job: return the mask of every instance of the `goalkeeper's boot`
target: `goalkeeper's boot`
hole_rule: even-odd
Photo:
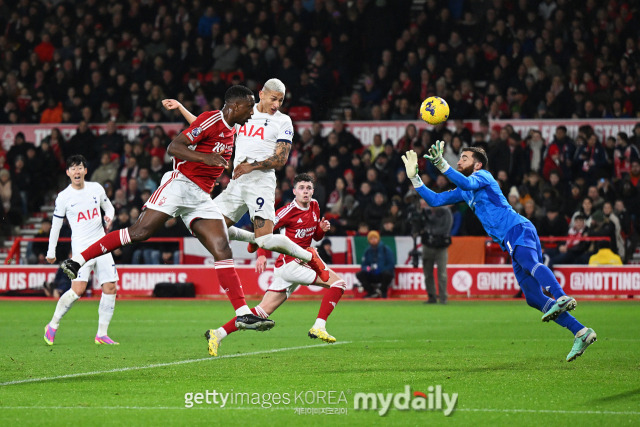
[[[597,340],[597,336],[594,330],[589,327],[586,332],[582,335],[575,338],[573,346],[570,352],[567,356],[566,361],[570,362],[574,360],[583,354],[587,347],[593,343]]]
[[[237,316],[235,322],[235,326],[240,330],[248,330],[265,331],[269,330],[275,326],[275,322],[273,320],[266,318],[262,318],[251,313],[245,315]]]
[[[336,338],[329,334],[328,333],[325,329],[315,328],[311,328],[308,333],[308,336],[312,339],[319,339],[327,343],[334,343],[336,342]]]
[[[79,263],[70,259],[66,259],[68,260],[63,261],[60,266],[65,274],[69,277],[69,279],[73,280],[77,278],[78,272],[81,267]]]
[[[95,335],[95,344],[115,345],[119,345],[119,343],[114,341],[106,335],[102,336]]]
[[[204,336],[207,340],[208,344],[208,351],[211,356],[218,356],[218,349],[222,340],[214,329],[210,329],[205,332]]]
[[[562,313],[575,309],[577,302],[574,298],[565,295],[560,297],[556,301],[548,311],[544,313],[541,319],[543,322],[547,322],[556,320]]]
[[[55,336],[57,329],[53,329],[49,324],[47,324],[44,329],[45,333],[44,334],[44,338],[45,342],[49,345],[53,345],[54,344]]]
[[[327,282],[330,277],[329,269],[324,262],[319,256],[316,249],[312,247],[305,249],[312,254],[312,259],[306,264],[313,269],[317,273],[319,277],[323,282]]]

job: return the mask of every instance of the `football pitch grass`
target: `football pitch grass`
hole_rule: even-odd
[[[99,346],[92,343],[97,327],[97,300],[79,300],[63,320],[53,347],[43,342],[43,329],[53,313],[55,301],[13,301],[0,299],[0,425],[258,425],[456,425],[640,425],[640,303],[636,301],[580,301],[574,314],[585,324],[595,329],[599,340],[574,362],[564,362],[573,342],[572,334],[555,324],[541,323],[539,314],[521,301],[454,301],[446,306],[424,304],[420,301],[342,301],[329,319],[328,330],[339,342],[331,345],[308,339],[307,333],[317,314],[319,301],[288,301],[272,316],[277,326],[269,332],[239,332],[222,341],[219,358],[208,357],[204,332],[227,321],[233,313],[228,301],[188,300],[119,300],[108,333],[120,346]],[[455,410],[447,417],[413,392],[422,392],[436,405],[439,392],[458,395]],[[368,409],[354,408],[359,393],[380,393],[377,410],[372,410],[374,394],[367,402]],[[235,394],[241,402],[213,403],[213,392]],[[400,406],[422,400],[428,410],[394,409],[394,398]],[[202,393],[204,397],[186,409],[186,393]],[[378,414],[389,393],[390,409],[383,418]]]

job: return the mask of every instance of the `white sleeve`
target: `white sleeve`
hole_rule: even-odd
[[[105,213],[105,216],[113,220],[114,218],[115,210],[113,206],[103,190],[100,196],[100,203],[101,207]]]
[[[59,217],[54,215],[52,219],[52,225],[49,238],[49,243],[46,258],[55,258],[57,242],[58,242],[59,234],[63,223],[63,219]]]
[[[287,115],[286,118],[282,123],[277,136],[277,141],[283,140],[291,143],[293,138],[294,131],[291,119]]]

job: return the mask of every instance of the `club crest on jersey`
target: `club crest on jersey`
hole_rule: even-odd
[[[94,208],[93,210],[87,210],[85,216],[85,212],[80,211],[77,218],[77,222],[79,222],[83,220],[91,220],[95,218],[100,216],[99,211],[98,213],[98,208]]]
[[[255,137],[264,140],[264,127],[251,125],[249,129],[248,130],[246,125],[243,125],[240,129],[238,133],[238,136],[242,135],[250,137]]]
[[[162,197],[158,203],[158,206],[162,206],[166,201],[166,197]]]
[[[316,222],[317,222],[317,217],[314,211],[313,214],[313,221]]]

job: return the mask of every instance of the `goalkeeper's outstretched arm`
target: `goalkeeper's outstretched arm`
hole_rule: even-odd
[[[402,158],[405,165],[407,176],[411,181],[418,194],[432,207],[456,203],[463,201],[461,190],[457,188],[454,190],[442,193],[435,193],[424,185],[418,174],[417,154],[413,150],[409,150]]]

